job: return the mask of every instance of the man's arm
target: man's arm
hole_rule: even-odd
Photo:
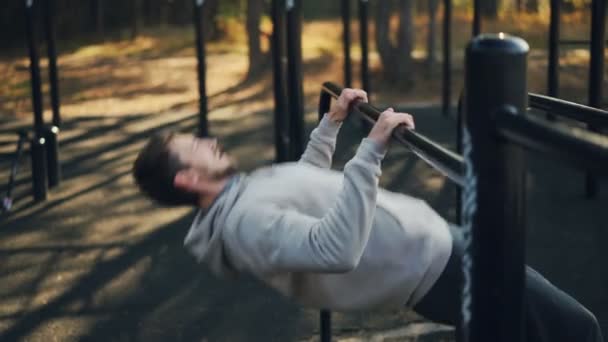
[[[346,118],[353,104],[357,101],[367,102],[367,96],[364,91],[356,89],[344,89],[337,100],[333,103],[329,112],[325,114],[317,127],[311,133],[309,142],[299,162],[313,165],[320,168],[330,168],[332,163],[332,159],[335,149],[337,135],[344,119]]]
[[[285,209],[276,204],[269,208],[263,207],[250,208],[241,219],[240,223],[230,240],[237,245],[232,246],[245,256],[250,268],[255,271],[265,273],[288,272],[320,272],[331,273],[348,272],[357,266],[369,238],[375,212],[379,178],[381,174],[381,162],[384,157],[389,138],[394,128],[401,124],[414,126],[410,115],[388,111],[382,114],[367,138],[363,140],[354,157],[345,165],[343,187],[335,203],[322,218],[315,218],[289,209]]]

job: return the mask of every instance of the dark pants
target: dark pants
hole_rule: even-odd
[[[570,296],[556,287],[531,268],[526,267],[525,303],[526,327],[526,342],[559,342],[563,341],[590,342],[602,342],[603,340],[597,320],[592,313]],[[452,227],[451,231],[454,238],[453,251],[447,266],[438,280],[420,302],[414,306],[414,310],[428,319],[435,322],[451,325],[456,325],[459,320],[461,307],[460,303],[462,278],[461,261],[464,249],[464,244],[460,234],[459,228]]]

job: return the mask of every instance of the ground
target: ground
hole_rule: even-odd
[[[61,134],[61,154],[64,182],[50,192],[48,201],[34,204],[31,200],[28,158],[23,159],[17,183],[15,208],[0,221],[0,341],[83,341],[316,341],[318,334],[318,312],[297,307],[246,276],[238,281],[217,280],[186,253],[181,243],[194,213],[187,209],[161,209],[142,197],[134,187],[129,173],[134,156],[150,133],[168,128],[192,132],[196,125],[196,62],[186,39],[177,39],[184,30],[175,30],[168,40],[145,36],[132,43],[125,40],[72,49],[60,57],[64,122]],[[608,183],[603,182],[598,200],[585,200],[582,195],[583,174],[550,160],[529,156],[527,262],[595,312],[608,334],[608,275],[605,270],[608,212]],[[268,74],[255,81],[245,83],[246,55],[227,43],[210,45],[208,80],[210,99],[210,129],[237,158],[245,171],[272,162],[274,155],[272,128],[272,82]],[[334,338],[341,341],[452,341],[449,328],[429,324],[408,310],[334,315]],[[422,197],[449,220],[455,218],[455,187],[399,146],[394,146],[383,167],[382,186]],[[418,131],[453,149],[455,144],[455,120],[441,116],[437,108],[440,83],[437,72],[415,74],[421,88],[404,94],[382,84],[379,72],[373,74],[377,90],[373,99],[379,106],[391,104],[408,109],[416,118]],[[17,128],[30,126],[26,60],[12,57],[1,64],[10,86],[4,85],[5,101],[0,102],[0,179],[6,179]],[[331,39],[340,39],[336,22],[307,24],[306,32],[319,39],[305,39],[305,86],[308,132],[314,125],[317,96],[323,80],[341,80],[339,56],[331,53]],[[562,91],[564,96],[584,102],[587,54],[582,49],[572,49],[562,55]],[[336,169],[350,157],[362,133],[357,119],[344,126],[336,155]],[[529,62],[531,90],[543,92],[546,56],[543,50],[532,50]],[[462,84],[462,54],[455,54],[455,84]]]

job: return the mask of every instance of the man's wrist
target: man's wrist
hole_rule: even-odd
[[[327,113],[327,116],[329,120],[335,123],[342,123],[343,120],[339,114],[340,113],[338,113],[334,111],[331,111]]]

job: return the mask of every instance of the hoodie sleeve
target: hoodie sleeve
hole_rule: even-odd
[[[345,165],[343,187],[334,206],[330,208],[322,218],[315,218],[290,209],[281,208],[277,203],[269,207],[261,205],[252,208],[245,213],[237,230],[239,245],[235,246],[247,258],[246,262],[253,272],[271,273],[284,272],[298,272],[339,273],[351,271],[357,266],[368,241],[375,211],[379,177],[381,173],[381,162],[386,150],[370,139],[364,139],[354,157]]]
[[[309,142],[299,162],[302,163],[308,163],[320,168],[330,168],[332,163],[332,158],[335,150],[336,142],[336,138],[342,124],[342,123],[331,122],[326,113],[317,127],[311,133]]]

